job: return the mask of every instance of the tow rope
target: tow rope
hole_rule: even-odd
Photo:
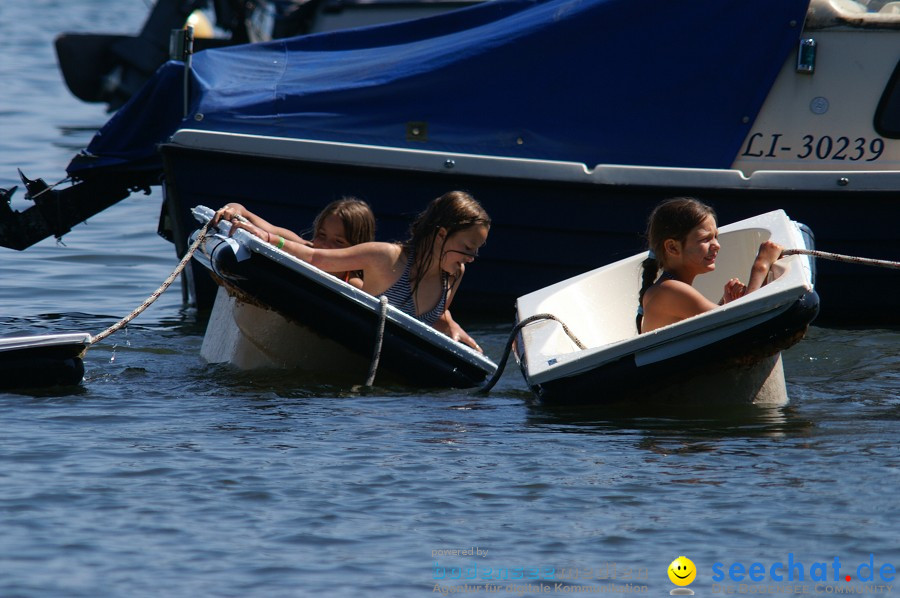
[[[528,317],[515,325],[508,337],[503,355],[493,375],[481,388],[476,391],[476,394],[487,394],[499,380],[507,362],[514,341],[519,331],[526,326],[537,321],[548,320],[552,320],[557,322],[561,325],[563,330],[580,350],[584,350],[587,348],[574,334],[564,322],[554,315],[547,313],[540,313]]]
[[[92,345],[106,338],[126,325],[157,300],[160,295],[168,288],[185,267],[205,238],[210,223],[208,221],[199,231],[196,239],[174,270],[158,289],[151,294],[142,304],[125,317],[118,322],[97,335],[91,337],[89,344]]]
[[[199,231],[196,238],[174,270],[165,280],[143,303],[122,319],[102,332],[90,338],[89,344],[92,345],[104,339],[122,328],[146,309],[160,297],[169,287],[180,274],[205,239],[211,221],[208,221]],[[373,353],[365,385],[369,388],[373,385],[380,359],[387,313],[388,301],[386,297],[381,297],[379,319]]]
[[[806,255],[818,258],[857,264],[898,269],[900,269],[900,262],[844,255],[816,250],[800,249],[787,249],[782,252],[782,257],[792,255]]]

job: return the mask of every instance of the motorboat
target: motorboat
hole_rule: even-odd
[[[498,368],[489,358],[365,292],[265,242],[241,229],[229,236],[231,223],[221,221],[202,243],[194,258],[213,274],[220,285],[201,347],[201,355],[208,363],[226,363],[241,369],[287,369],[325,381],[354,385],[372,384],[377,377],[379,384],[401,384],[428,387],[469,388],[480,384]],[[205,225],[214,215],[214,210],[199,205],[194,211],[197,220]]]
[[[83,357],[93,338],[87,333],[64,333],[60,334],[36,335],[0,338],[0,390],[32,389],[59,386],[70,386],[80,384],[84,375]]]
[[[641,251],[646,215],[664,197],[691,195],[713,206],[723,221],[735,221],[781,208],[816,231],[819,248],[840,254],[900,260],[896,192],[900,183],[900,16],[897,4],[840,0],[669,1],[665,0],[494,0],[423,19],[201,51],[189,61],[170,61],[109,121],[66,169],[74,185],[52,187],[41,180],[23,180],[36,205],[25,211],[0,210],[0,244],[21,249],[49,235],[62,235],[72,226],[135,191],[162,183],[164,198],[158,230],[184,256],[194,224],[191,207],[238,201],[268,220],[292,227],[306,226],[326,202],[353,194],[373,206],[381,239],[401,239],[409,216],[449,189],[465,189],[475,196],[493,217],[492,236],[455,307],[507,315],[518,296]],[[819,267],[820,323],[886,326],[900,321],[900,278],[881,270],[840,262],[822,262]],[[188,294],[201,309],[210,307],[218,288],[202,267],[186,275]],[[867,296],[867,309],[858,309],[857,295]]]
[[[818,312],[819,302],[815,286],[815,263],[805,254],[785,256],[773,265],[767,284],[756,291],[694,317],[639,335],[635,321],[641,282],[641,265],[648,252],[643,252],[524,295],[517,300],[517,321],[532,320],[521,328],[514,348],[526,383],[539,399],[548,403],[581,403],[585,404],[669,402],[678,405],[693,404],[751,403],[774,406],[788,402],[781,352],[800,341]],[[714,271],[697,277],[693,286],[712,302],[720,301],[725,283],[734,276],[745,280],[761,242],[771,240],[787,248],[812,251],[813,240],[808,228],[790,220],[782,209],[719,227],[720,248]]]
[[[170,56],[174,30],[187,29],[191,51],[272,40],[316,32],[331,31],[423,17],[470,5],[480,0],[212,0],[156,0],[138,34],[116,33],[66,32],[59,34],[54,43],[59,66],[65,82],[72,94],[82,101],[106,103],[110,112],[118,109],[137,91]]]

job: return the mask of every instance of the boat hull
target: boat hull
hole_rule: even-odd
[[[785,403],[784,378],[779,353],[800,341],[820,309],[816,291],[809,291],[785,311],[758,325],[722,340],[651,363],[638,365],[634,353],[577,375],[563,377],[537,384],[530,384],[526,370],[527,363],[524,359],[520,363],[529,386],[538,398],[547,402],[598,404],[618,402],[668,402],[689,403],[693,401],[765,404],[769,405]]]
[[[635,322],[646,250],[528,294],[517,299],[517,318],[521,323],[515,350],[526,382],[538,398],[547,403],[626,404],[661,403],[728,403],[783,404],[788,401],[779,352],[800,341],[819,310],[819,297],[813,285],[815,276],[811,259],[800,255],[785,256],[770,267],[767,282],[760,289],[707,311],[648,332],[638,333]],[[713,269],[692,281],[694,289],[712,303],[719,301],[725,285],[731,278],[744,276],[754,264],[760,244],[769,240],[785,247],[813,249],[809,229],[789,219],[784,211],[777,210],[719,227],[719,248]]]
[[[207,243],[202,265],[212,271],[237,299],[209,322],[219,337],[205,341],[203,351],[209,361],[227,361],[248,367],[298,368],[327,375],[342,372],[341,381],[359,384],[365,381],[361,364],[369,365],[374,357],[377,338],[382,338],[378,362],[378,381],[396,381],[423,387],[472,387],[481,383],[496,370],[496,365],[485,357],[391,307],[387,307],[382,334],[380,305],[377,299],[278,250],[239,230],[236,236],[244,246],[254,248],[239,255],[220,237],[213,237]],[[235,344],[254,343],[260,348],[251,355],[242,349],[221,349],[230,342],[220,328],[230,325],[244,329]],[[294,355],[282,356],[283,351],[292,351]],[[260,326],[263,317],[269,322]],[[249,322],[240,322],[249,315]]]
[[[229,289],[220,285],[201,347],[201,357],[209,363],[227,363],[243,370],[272,369],[288,369],[302,373],[317,381],[344,383],[354,380],[361,384],[367,379],[372,357],[365,358],[341,344],[283,316],[278,312],[259,304],[251,297],[229,285]],[[385,383],[385,376],[383,371],[378,383]]]
[[[32,389],[59,386],[70,386],[79,384],[84,376],[83,357],[89,343],[90,334],[71,334],[49,335],[0,339],[0,390]]]
[[[466,189],[481,201],[493,219],[490,237],[476,264],[467,273],[464,288],[453,304],[458,310],[510,314],[516,297],[642,250],[645,241],[642,236],[648,214],[662,198],[691,194],[713,205],[723,223],[782,208],[815,231],[818,248],[840,254],[900,260],[900,246],[896,241],[896,193],[882,189],[850,189],[833,184],[834,189],[749,186],[742,188],[704,183],[704,172],[687,182],[662,185],[636,180],[617,182],[580,181],[488,174],[364,165],[195,148],[172,143],[162,146],[166,170],[166,213],[179,254],[185,252],[187,235],[193,228],[190,208],[200,203],[218,207],[232,201],[243,203],[267,219],[298,231],[306,230],[323,204],[349,194],[369,201],[377,217],[380,240],[404,239],[409,220],[432,199],[451,189]],[[890,270],[819,260],[817,288],[822,300],[819,324],[900,323],[895,297],[900,293],[900,279]],[[188,282],[199,305],[209,307],[216,289],[204,273],[194,274]],[[860,310],[859,296],[866,297],[866,309]]]

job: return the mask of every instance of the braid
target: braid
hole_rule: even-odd
[[[639,307],[636,319],[637,332],[641,334],[641,325],[643,317],[643,308],[642,304],[643,298],[646,292],[654,283],[657,277],[659,268],[659,264],[658,259],[652,255],[646,258],[642,263],[642,286],[639,293]]]
[[[639,294],[639,304],[636,324],[640,335],[643,316],[643,298],[646,292],[656,281],[659,268],[664,266],[662,259],[665,255],[663,245],[666,239],[673,239],[683,242],[692,229],[709,217],[716,218],[714,210],[709,206],[693,198],[687,197],[677,197],[663,201],[654,208],[648,220],[646,236],[650,252],[648,256],[642,263],[642,287]]]

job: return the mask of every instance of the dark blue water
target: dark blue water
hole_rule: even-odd
[[[205,322],[183,303],[177,284],[131,325],[87,351],[85,382],[76,389],[0,395],[0,596],[426,596],[465,582],[480,594],[569,594],[586,587],[662,596],[674,588],[665,571],[676,556],[687,555],[697,566],[696,595],[771,590],[798,586],[811,594],[853,589],[880,595],[897,593],[885,564],[900,568],[898,491],[900,487],[900,332],[812,329],[807,339],[784,355],[791,404],[781,407],[653,412],[553,409],[534,404],[517,369],[509,367],[490,397],[477,397],[462,391],[426,392],[407,389],[318,386],[284,373],[242,373],[203,363],[198,356]],[[100,332],[141,303],[177,264],[172,246],[155,235],[160,199],[158,192],[124,201],[63,237],[64,246],[49,239],[24,252],[0,249],[0,317],[5,333]],[[142,0],[4,0],[0,6],[0,188],[18,184],[16,167],[52,182],[62,178],[69,159],[107,118],[103,106],[82,104],[65,90],[51,44],[58,31],[137,32],[148,9]],[[476,322],[457,314],[491,356],[497,358],[513,321]],[[758,584],[746,576],[754,562],[766,571]],[[794,564],[778,583],[777,563]],[[875,579],[865,584],[871,554]],[[20,189],[13,207],[27,208]],[[842,565],[834,582],[835,557]]]

